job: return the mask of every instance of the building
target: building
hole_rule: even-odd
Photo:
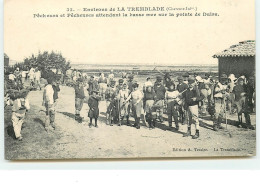
[[[242,41],[235,45],[233,45],[221,52],[214,55],[213,54],[213,58],[218,58],[218,62],[219,76],[221,76],[221,74],[227,74],[225,75],[233,74],[237,77],[242,76],[240,75],[245,75],[247,78],[255,74],[255,41],[253,40],[249,40],[245,41]]]
[[[4,52],[4,67],[8,67],[9,65],[9,58]]]

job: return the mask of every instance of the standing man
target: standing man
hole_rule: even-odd
[[[224,113],[227,114],[225,113],[226,99],[227,94],[226,96],[227,85],[225,85],[227,82],[227,76],[226,74],[222,74],[220,80],[221,81],[217,83],[214,90],[214,97],[215,111],[214,120],[215,118],[213,125],[213,129],[214,131],[218,131],[219,129],[223,129],[223,127],[221,125]]]
[[[80,78],[77,81],[77,82],[74,87],[75,91],[75,120],[79,122],[80,123],[82,123],[82,119],[83,119],[80,115],[80,113],[82,109],[85,97],[84,91],[83,80],[84,79]]]
[[[35,84],[35,69],[32,67],[29,72],[30,83],[30,87],[33,88]]]
[[[132,102],[131,101],[132,105],[132,111],[134,116],[135,122],[135,123],[136,124],[132,125],[138,129],[140,129],[140,122],[141,112],[143,105],[143,93],[138,89],[139,85],[140,84],[134,83],[133,86],[133,90],[130,95],[125,101],[126,102],[128,102],[131,98]]]
[[[246,85],[244,83],[244,79],[240,78],[238,80],[238,84],[235,86],[233,92],[234,90],[235,98],[235,103],[237,107],[238,119],[238,126],[241,125],[243,126],[241,127],[248,128],[254,130],[255,128],[251,125],[250,112],[249,106],[248,103],[248,89]],[[244,126],[242,123],[242,115],[244,112],[244,115],[246,123]]]
[[[38,86],[41,91],[40,78],[41,80],[41,71],[37,68],[39,67],[36,67],[35,72],[35,88],[38,89]]]
[[[154,90],[156,94],[156,98],[155,107],[157,107],[158,116],[157,119],[159,122],[163,122],[163,115],[164,101],[166,89],[165,88],[162,81],[162,77],[161,76],[157,76],[157,79],[154,85]]]
[[[104,73],[101,73],[99,78],[98,81],[100,92],[100,93],[102,100],[105,100],[105,93],[107,86],[107,80],[104,75]]]
[[[43,106],[45,106],[46,110],[45,130],[48,132],[50,128],[55,129],[55,115],[54,94],[54,90],[52,85],[53,81],[50,77],[49,79],[48,77],[47,82],[48,83],[44,89],[43,96]]]
[[[195,79],[194,77],[190,77],[188,80],[189,88],[182,95],[185,101],[185,109],[187,112],[187,114],[186,115],[189,120],[188,119],[187,129],[187,133],[182,136],[185,137],[191,136],[191,126],[193,119],[195,122],[195,127],[196,131],[195,135],[192,136],[192,139],[196,139],[199,138],[199,122],[198,111],[198,107],[199,101],[200,101],[204,98],[200,94],[198,87],[196,86]]]
[[[185,82],[184,84],[184,80],[182,76],[179,76],[178,79],[177,89],[179,93],[183,93],[187,88],[188,90],[188,86]],[[184,123],[184,119],[185,111],[184,106],[185,108],[184,101],[180,101],[179,105],[179,109],[180,121],[182,123]]]
[[[127,83],[128,87],[128,88],[130,91],[131,93],[133,90],[133,86],[132,88],[134,76],[131,74],[129,74],[128,77],[128,85]]]
[[[89,95],[92,95],[93,90],[94,91],[98,91],[98,84],[96,80],[95,81],[93,74],[90,78],[89,82],[88,83],[88,87]]]

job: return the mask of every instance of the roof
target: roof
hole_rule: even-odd
[[[255,40],[247,40],[245,41],[239,42],[239,44],[233,45],[221,52],[217,53],[214,56],[213,54],[213,58],[226,57],[244,57],[255,56]]]
[[[5,52],[4,54],[4,58],[9,58]]]

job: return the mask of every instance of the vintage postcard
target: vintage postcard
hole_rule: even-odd
[[[152,0],[113,0],[109,1],[101,0],[4,0],[4,122],[5,160],[66,159],[118,159],[192,157],[256,156],[256,127],[255,60],[255,0],[166,0],[162,1]]]

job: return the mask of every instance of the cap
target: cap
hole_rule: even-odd
[[[138,87],[140,85],[136,82],[131,86],[134,88]]]
[[[205,73],[205,76],[208,77],[211,75],[209,73]]]
[[[189,76],[188,81],[190,84],[195,82],[195,78],[194,77],[190,77]]]
[[[223,79],[227,79],[227,75],[226,74],[222,74],[220,78]]]
[[[129,79],[133,79],[135,77],[131,74],[129,75],[128,76]]]
[[[78,78],[77,81],[79,82],[83,82],[83,79],[82,78]]]
[[[159,82],[160,80],[161,82],[162,78],[161,76],[157,76],[156,78]]]
[[[124,82],[123,79],[119,79],[119,83],[123,83]]]
[[[181,80],[183,80],[183,78],[184,77],[180,76],[176,79]]]
[[[184,77],[189,77],[189,73],[187,72],[182,75]]]

